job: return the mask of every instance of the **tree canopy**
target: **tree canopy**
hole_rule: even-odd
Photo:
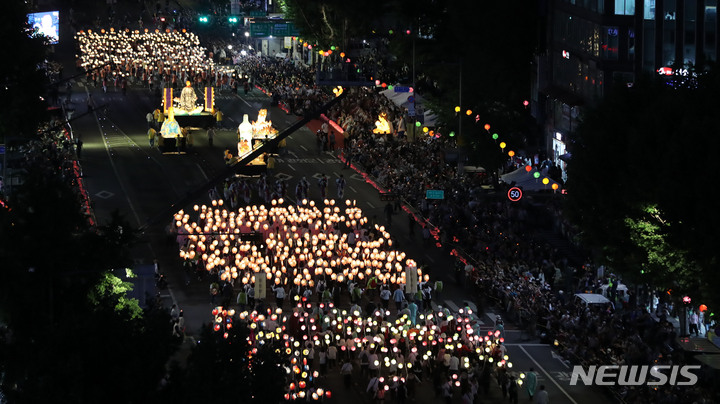
[[[459,140],[460,145],[477,151],[489,147],[480,136],[487,135],[481,127],[488,122],[499,132],[512,150],[520,150],[526,146],[527,135],[536,131],[530,123],[523,102],[529,99],[531,68],[539,30],[539,2],[518,8],[513,2],[426,0],[413,1],[403,0],[360,2],[283,0],[283,9],[299,28],[303,39],[314,42],[323,49],[335,44],[346,50],[350,40],[374,40],[382,51],[379,55],[391,68],[385,71],[404,72],[400,77],[378,77],[392,85],[397,78],[404,85],[415,83],[418,90],[444,123],[445,132],[458,131],[458,117],[454,114],[455,106],[461,104],[463,114],[468,108],[474,112],[462,126],[463,138]],[[491,151],[483,150],[474,154],[481,165],[494,166],[497,158]],[[416,77],[411,76],[414,62]],[[474,120],[476,115],[480,116],[477,126]]]
[[[630,88],[616,88],[595,108],[590,109],[585,113],[577,130],[577,139],[572,148],[572,163],[568,166],[567,203],[569,216],[582,231],[582,236],[589,246],[597,247],[611,267],[631,280],[673,290],[674,295],[687,294],[706,303],[720,301],[712,288],[718,278],[718,251],[716,247],[720,217],[714,205],[714,187],[718,182],[718,169],[705,152],[718,150],[720,123],[716,118],[720,105],[717,95],[720,87],[717,70],[700,76],[696,85],[674,88],[664,82],[646,78]]]
[[[4,4],[3,11],[0,15],[0,37],[2,58],[5,62],[0,64],[0,137],[7,142],[7,137],[29,137],[34,135],[38,123],[45,114],[46,104],[43,98],[48,80],[43,65],[47,49],[47,39],[41,35],[34,33],[27,20],[27,3],[22,1],[11,1]]]
[[[196,344],[192,349],[185,368],[175,367],[170,374],[169,383],[161,393],[165,402],[193,403],[202,402],[229,403],[276,403],[281,402],[285,393],[287,373],[283,365],[287,360],[282,343],[260,345],[256,348],[248,343],[252,331],[244,321],[235,321],[231,329],[227,329],[228,337],[223,337],[224,332],[215,332],[210,324],[204,326]]]

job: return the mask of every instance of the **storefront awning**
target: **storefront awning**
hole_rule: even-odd
[[[710,341],[704,338],[700,338],[678,337],[677,342],[684,351],[689,352],[695,352],[713,354],[720,353],[720,349]]]

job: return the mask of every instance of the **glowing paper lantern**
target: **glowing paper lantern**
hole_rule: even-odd
[[[525,167],[525,171],[528,172],[532,171],[532,166],[528,165],[526,166]]]
[[[485,124],[484,127],[485,130],[488,131],[489,131],[491,127],[490,124]]]
[[[549,184],[549,179],[547,178],[543,178],[542,183],[545,185]]]
[[[512,157],[516,154],[515,153],[513,150],[510,150],[508,153],[509,156]]]
[[[533,176],[536,180],[537,179],[540,177],[540,173],[539,172],[535,172],[534,174],[533,172]]]
[[[501,142],[499,145],[501,149],[503,149],[507,146],[505,142]]]
[[[553,183],[551,187],[552,187],[553,190],[557,190],[559,187],[560,186],[556,183]]]

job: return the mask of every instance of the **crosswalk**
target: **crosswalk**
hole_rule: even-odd
[[[434,299],[431,303],[433,311],[438,311],[445,308],[449,309],[453,313],[458,313],[461,308],[454,301],[445,299],[446,300],[440,300]],[[474,303],[470,302],[463,302],[463,308],[468,307],[474,312],[472,313],[477,313],[477,307]],[[492,322],[487,321],[484,315],[483,317],[479,317],[477,321],[480,326],[492,325]]]
[[[106,144],[109,149],[112,149],[126,147],[132,147],[136,145],[130,138],[123,134],[115,133],[104,133],[104,139]]]

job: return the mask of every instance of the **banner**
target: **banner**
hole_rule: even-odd
[[[418,274],[417,267],[412,267],[408,266],[406,269],[406,279],[405,292],[409,294],[413,294],[417,293],[418,289]]]
[[[173,89],[171,88],[164,88],[163,97],[163,103],[164,113],[167,114],[169,109],[173,106]]]
[[[255,275],[255,285],[254,283],[255,297],[257,299],[266,299],[266,281],[267,281],[265,272],[256,272]]]

